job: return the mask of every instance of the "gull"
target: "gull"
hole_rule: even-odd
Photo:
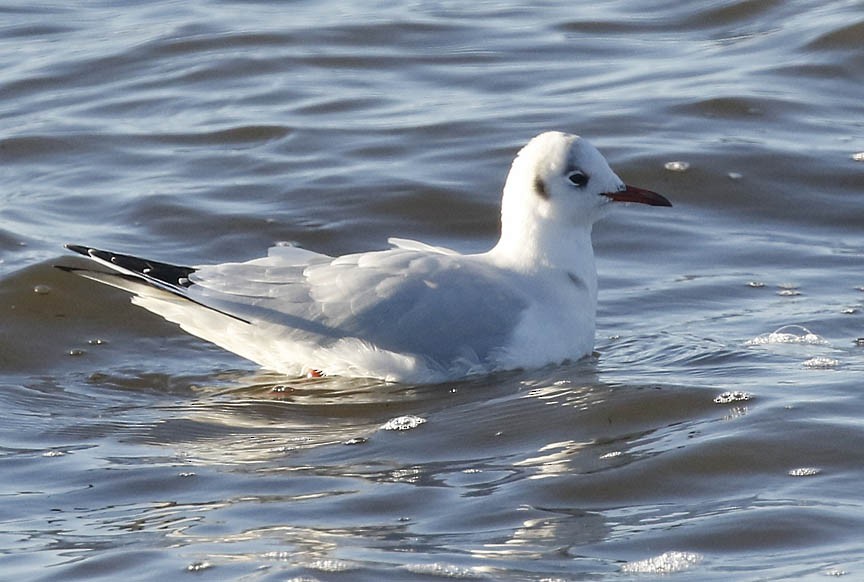
[[[392,382],[435,383],[498,371],[537,368],[579,359],[593,352],[597,295],[597,277],[591,235],[593,225],[617,202],[672,206],[663,195],[625,184],[611,169],[600,152],[578,135],[552,131],[535,136],[517,153],[503,188],[500,239],[490,251],[470,255],[406,239],[389,238],[390,249],[333,257],[284,243],[268,249],[267,256],[249,261],[187,267],[76,245],[66,247],[93,260],[92,268],[64,267],[69,271],[132,293],[132,302],[178,325],[184,330],[278,373],[295,376],[343,376],[376,378]]]

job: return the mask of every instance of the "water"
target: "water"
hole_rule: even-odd
[[[12,1],[0,8],[0,410],[0,568],[5,579],[409,580],[466,579],[513,580],[649,579],[675,571],[675,580],[864,577],[863,525],[864,405],[861,401],[864,231],[864,103],[862,99],[864,7],[859,0],[697,3],[665,0],[592,3],[378,3],[217,1],[53,4]],[[676,203],[673,209],[626,208],[594,229],[601,287],[596,358],[566,366],[434,386],[409,386],[330,378],[301,382],[268,374],[130,305],[122,294],[55,270],[54,263],[72,264],[61,243],[83,243],[189,264],[254,258],[282,239],[330,254],[382,248],[388,236],[410,237],[467,251],[487,249],[496,239],[498,195],[512,155],[531,136],[549,128],[582,133],[601,149],[626,182],[660,191]]]

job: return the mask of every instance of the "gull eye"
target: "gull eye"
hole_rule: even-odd
[[[570,182],[574,185],[581,188],[588,184],[589,178],[585,173],[580,170],[576,170],[578,171],[571,172],[567,177]]]

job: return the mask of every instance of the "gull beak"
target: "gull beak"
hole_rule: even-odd
[[[663,196],[655,192],[628,185],[625,185],[624,189],[614,192],[601,194],[616,202],[629,202],[640,203],[655,206],[661,206],[672,207],[671,202]]]

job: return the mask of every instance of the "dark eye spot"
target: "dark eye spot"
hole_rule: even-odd
[[[570,182],[574,185],[581,188],[588,184],[589,178],[585,173],[580,170],[575,171],[570,173],[567,177]]]
[[[535,191],[541,198],[549,200],[549,194],[543,181],[540,177],[536,177],[534,181],[534,187]]]
[[[574,285],[578,288],[585,288],[587,287],[584,281],[580,278],[575,273],[567,271],[567,274],[569,279],[572,283]]]

